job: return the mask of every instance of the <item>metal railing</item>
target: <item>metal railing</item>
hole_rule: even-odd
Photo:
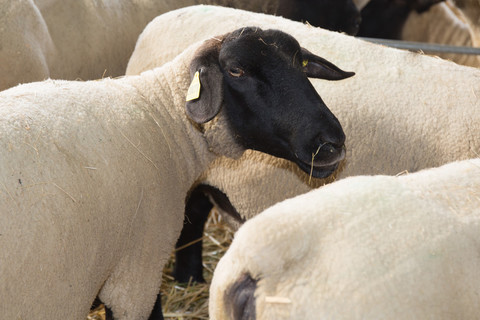
[[[358,37],[360,39],[370,42],[384,45],[400,49],[406,49],[412,51],[421,51],[431,53],[450,53],[454,54],[475,55],[480,55],[480,48],[460,46],[455,46],[438,44],[434,44],[418,42],[404,41],[396,40],[378,39],[374,38]]]

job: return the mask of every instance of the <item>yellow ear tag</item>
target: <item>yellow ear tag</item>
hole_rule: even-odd
[[[308,64],[308,60],[303,60],[302,63],[302,67],[306,67]]]
[[[190,85],[187,93],[186,100],[187,102],[193,100],[198,99],[200,95],[200,89],[201,87],[199,77],[199,72],[197,71],[194,75],[193,79]]]

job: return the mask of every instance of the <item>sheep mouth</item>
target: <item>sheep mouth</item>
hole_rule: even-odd
[[[304,161],[298,157],[295,161],[299,168],[312,177],[317,178],[326,178],[333,174],[337,169],[340,163],[345,157],[346,152],[343,147],[336,155],[327,159],[316,159],[312,154],[312,159],[309,161]]]
[[[296,162],[299,168],[306,173],[315,178],[326,178],[333,174],[338,167],[339,166],[339,162],[336,163],[331,165],[318,166],[311,163],[300,162]]]

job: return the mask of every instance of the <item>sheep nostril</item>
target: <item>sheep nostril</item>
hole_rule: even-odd
[[[327,154],[332,153],[335,151],[333,146],[329,143],[328,142],[324,142],[319,144],[315,152],[314,153],[315,156],[319,154]]]
[[[322,146],[324,152],[329,153],[333,153],[337,150],[336,149],[332,144],[328,143],[326,144],[324,144],[323,147]]]
[[[330,159],[330,160],[339,158],[337,157],[342,157],[345,152],[345,135],[342,130],[341,132],[325,133],[321,134],[317,136],[312,142],[314,147],[313,152],[316,158],[318,155],[318,159],[320,162],[322,158],[325,160]]]
[[[320,143],[316,150],[314,154],[315,156],[320,155],[318,156],[323,155],[323,157],[325,157],[329,158],[331,156],[338,158],[336,157],[343,159],[343,156],[344,158],[346,152],[345,147],[342,143],[342,145],[337,145],[332,143],[326,142],[322,142],[324,143]]]
[[[327,152],[334,152],[344,147],[345,138],[340,137],[337,139],[331,139],[317,138],[316,141],[317,148],[322,149],[322,151]]]
[[[334,148],[340,149],[345,143],[346,138],[345,134],[341,128],[340,125],[339,128],[335,127],[331,130],[326,132],[324,132],[317,136],[316,137],[315,141],[317,146],[324,144],[327,144]]]
[[[344,148],[344,146],[342,145],[336,145],[329,143],[325,143],[321,148],[322,151],[328,153],[337,153],[341,152]]]

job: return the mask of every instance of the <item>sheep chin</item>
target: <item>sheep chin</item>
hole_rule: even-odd
[[[340,160],[332,164],[319,166],[311,163],[308,163],[300,161],[295,161],[295,162],[299,168],[310,176],[314,178],[326,178],[330,176],[335,172],[338,167],[341,160]]]
[[[310,161],[303,161],[297,154],[293,162],[303,171],[308,174],[309,174],[310,178],[326,178],[332,175],[337,169],[339,165],[345,158],[346,153],[343,147],[335,157],[328,159],[323,159],[315,158],[316,154],[312,154],[312,157]]]

